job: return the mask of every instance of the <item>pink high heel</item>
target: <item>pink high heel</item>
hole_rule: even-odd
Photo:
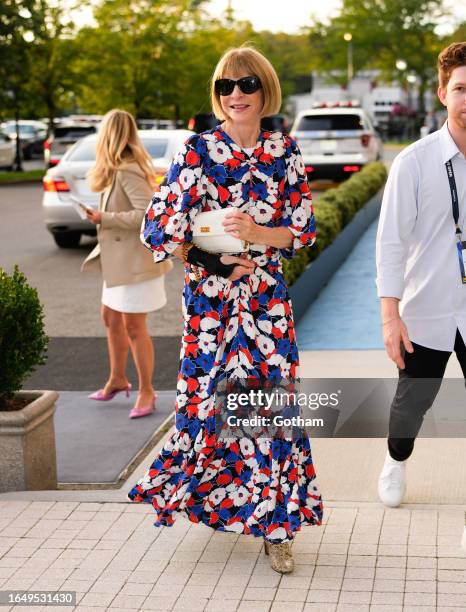
[[[151,403],[151,404],[147,405],[137,408],[134,406],[129,414],[129,418],[132,419],[147,416],[155,412],[155,403],[157,396],[155,394]]]
[[[104,390],[100,389],[97,391],[89,395],[88,398],[99,401],[109,401],[113,399],[118,393],[122,392],[126,392],[126,397],[129,397],[129,393],[133,387],[130,382],[126,387],[115,390],[108,394],[104,394]]]

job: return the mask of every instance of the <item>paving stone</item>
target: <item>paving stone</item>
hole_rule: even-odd
[[[291,574],[286,574],[282,575],[280,583],[280,588],[293,589],[305,589],[307,590],[310,586],[312,580],[311,576],[298,576],[293,573]]]
[[[375,567],[376,561],[376,557],[368,555],[348,555],[346,563],[346,567]]]
[[[315,589],[311,588],[308,593],[306,601],[313,603],[337,603],[339,598],[339,590]]]
[[[338,605],[343,604],[354,604],[352,605],[360,604],[369,605],[371,600],[371,591],[342,591],[339,598]]]
[[[436,568],[418,568],[416,569],[412,568],[408,568],[406,571],[406,580],[422,580],[435,581],[437,576],[437,572]]]
[[[304,602],[288,601],[286,604],[286,612],[302,612],[304,604]],[[279,601],[274,601],[270,609],[271,612],[283,612],[283,603]]]
[[[313,578],[311,584],[311,589],[324,590],[333,590],[340,591],[343,582],[343,578],[334,577],[332,578]]]
[[[337,555],[319,554],[317,557],[316,565],[327,565],[346,566],[347,555]]]
[[[354,567],[350,566],[345,568],[344,578],[373,579],[375,576],[376,569],[373,567]]]
[[[272,601],[275,597],[277,589],[264,587],[247,587],[244,592],[242,598],[243,600],[266,601]]]
[[[266,601],[259,600],[255,601],[244,601],[240,602],[240,604],[238,608],[238,612],[269,612],[271,605],[271,601]]]
[[[446,593],[438,593],[437,598],[437,605],[440,609],[446,606],[457,607],[461,608],[466,609],[466,596],[462,594]]]
[[[424,612],[426,606],[431,606],[436,607],[436,602],[437,596],[435,591],[431,593],[421,592],[406,592],[404,598],[404,603],[405,609],[407,605],[412,606],[422,606]]]
[[[416,557],[408,556],[407,561],[407,567],[415,569],[417,568],[421,569],[426,568],[437,568],[437,559],[433,557]]]
[[[305,602],[307,597],[308,589],[292,588],[279,588],[276,592],[275,601],[286,602]],[[288,604],[286,607],[288,611]]]
[[[272,574],[265,576],[260,574],[258,575],[255,574],[251,576],[247,585],[250,587],[262,587],[266,585],[270,587],[278,587],[281,579],[280,575],[273,571],[273,576]]]
[[[187,583],[185,588],[189,586],[215,586],[219,579],[218,574],[214,574],[209,576],[208,574],[192,574]],[[266,586],[264,583],[264,585],[258,584],[257,586]]]
[[[145,600],[145,595],[126,595],[119,593],[111,603],[109,609],[111,610],[115,607],[126,609],[139,609],[143,604]]]
[[[212,594],[212,598],[217,599],[236,599],[241,600],[246,587],[232,587],[224,586],[222,587],[216,586]]]
[[[461,558],[450,557],[438,558],[438,569],[466,570],[466,559]]]
[[[345,567],[341,566],[332,566],[322,566],[316,567],[313,576],[315,578],[342,578],[345,574]]]
[[[371,605],[377,605],[402,606],[403,602],[404,594],[401,590],[400,592],[373,592],[372,594]]]
[[[406,571],[405,567],[378,567],[376,570],[375,578],[380,579],[405,579]]]
[[[143,610],[158,610],[166,612],[171,610],[177,598],[175,595],[169,596],[168,595],[155,597],[150,595],[145,600],[140,608]]]
[[[462,582],[438,582],[438,593],[449,593],[462,594],[466,596],[466,583]]]
[[[115,596],[114,594],[90,592],[86,594],[79,604],[82,606],[99,606],[106,607],[110,605]]]
[[[395,580],[377,579],[377,577],[374,581],[374,585],[373,590],[375,591],[388,592],[404,592],[404,588],[405,582],[404,580]]]
[[[207,586],[186,586],[180,595],[180,598],[185,598],[202,599],[207,598],[207,599],[211,597],[214,590],[214,586]]]
[[[240,600],[230,600],[212,599],[208,601],[208,602],[205,608],[205,612],[235,612],[239,606]]]
[[[250,575],[248,573],[244,574],[239,574],[224,572],[218,579],[218,586],[241,586],[246,587],[250,579]],[[258,586],[267,586],[262,584]],[[271,585],[266,584],[270,587]]]
[[[437,557],[437,546],[417,545],[412,545],[408,544],[407,552],[408,556],[427,557]]]

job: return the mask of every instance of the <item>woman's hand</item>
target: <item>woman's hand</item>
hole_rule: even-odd
[[[88,208],[86,208],[86,216],[88,220],[92,223],[96,225],[101,223],[102,219],[102,215],[100,211],[98,211]]]
[[[245,275],[249,275],[255,270],[256,264],[250,260],[239,257],[228,255],[221,255],[220,261],[225,264],[231,264],[236,263],[238,264],[233,270],[232,274],[228,278],[228,280],[233,281],[237,280]]]
[[[248,214],[236,210],[227,214],[223,223],[226,233],[243,240],[253,243],[259,243],[259,235],[261,227],[253,221],[252,217]]]

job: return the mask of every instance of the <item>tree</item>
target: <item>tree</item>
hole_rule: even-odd
[[[49,121],[49,130],[53,130],[53,122],[59,109],[68,104],[75,85],[75,76],[71,70],[75,47],[73,39],[74,31],[74,25],[68,17],[66,7],[60,0],[56,0],[53,4],[44,0],[34,0],[32,19],[33,37],[28,50],[33,68],[28,86],[31,93],[44,109]]]
[[[28,51],[28,43],[32,29],[32,14],[33,0],[4,0],[1,10],[0,29],[0,78],[5,88],[0,92],[2,105],[7,111],[13,111],[16,121],[18,122],[22,108],[28,95],[26,86],[30,69],[30,57]],[[21,161],[20,142],[18,124],[16,122],[16,170],[22,170]]]
[[[316,23],[311,29],[310,36],[321,69],[344,69],[346,60],[345,42],[342,35],[346,32],[351,32],[353,37],[355,70],[366,68],[379,68],[384,78],[398,80],[403,83],[406,74],[416,75],[419,94],[419,111],[424,113],[424,93],[435,76],[436,58],[441,46],[441,42],[435,31],[440,20],[446,13],[443,0],[343,0],[342,12],[328,24]],[[406,69],[402,75],[396,68],[396,59],[403,59],[406,63]]]
[[[179,114],[174,93],[177,89],[181,67],[178,62],[189,22],[194,19],[199,2],[193,3],[187,0],[140,0],[129,2],[125,0],[104,0],[94,11],[97,28],[86,27],[79,31],[76,42],[80,57],[76,64],[81,83],[77,98],[84,109],[102,113],[116,106],[125,108],[139,117],[155,115],[165,117]]]

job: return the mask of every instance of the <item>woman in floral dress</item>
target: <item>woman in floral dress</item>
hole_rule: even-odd
[[[155,526],[171,526],[179,512],[193,522],[202,522],[216,530],[263,537],[274,570],[284,573],[293,570],[290,541],[303,524],[320,525],[322,518],[322,503],[316,484],[309,440],[305,435],[300,440],[235,438],[219,440],[215,430],[215,390],[222,379],[294,380],[298,377],[298,356],[291,304],[279,257],[291,258],[297,249],[314,244],[316,234],[310,194],[304,164],[295,140],[278,132],[260,131],[260,117],[277,113],[281,102],[280,86],[275,71],[266,58],[249,46],[227,51],[218,64],[212,80],[213,111],[225,121],[212,130],[190,137],[173,161],[159,192],[155,193],[145,215],[141,237],[158,263],[173,254],[186,260],[183,299],[184,328],[176,400],[176,428],[147,473],[128,494],[131,501],[152,503],[156,514]],[[248,259],[227,255],[209,255],[223,271],[212,274],[212,262],[206,263],[199,281],[183,248],[192,246],[192,222],[198,212],[232,207],[225,225],[226,232],[250,243]]]

